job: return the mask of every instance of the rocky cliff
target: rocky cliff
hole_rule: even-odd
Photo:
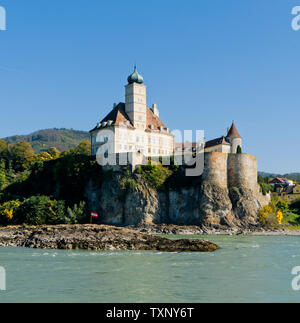
[[[113,172],[104,181],[101,187],[94,187],[91,181],[86,188],[86,195],[90,208],[99,212],[101,223],[116,225],[131,225],[135,226],[159,224],[194,225],[209,229],[244,228],[252,228],[258,225],[258,212],[261,207],[269,203],[270,197],[261,195],[258,185],[253,185],[249,188],[244,185],[237,187],[227,187],[208,180],[203,179],[190,185],[183,184],[176,187],[167,184],[159,189],[154,189],[143,176],[135,173],[124,183],[124,175],[120,172]]]

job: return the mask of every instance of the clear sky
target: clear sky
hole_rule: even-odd
[[[131,0],[127,1],[121,0],[32,0],[28,1],[12,0],[0,0],[0,5],[7,9],[7,31],[0,31],[0,104],[1,118],[0,137],[29,133],[40,129],[56,127],[90,130],[112,107],[114,102],[124,101],[124,85],[136,62],[148,88],[148,104],[157,103],[162,119],[170,129],[204,129],[208,140],[225,134],[233,119],[244,139],[244,151],[258,156],[260,170],[274,172],[284,172],[300,171],[300,151],[299,147],[300,125],[300,31],[295,31],[291,28],[292,8],[300,4],[300,0]]]

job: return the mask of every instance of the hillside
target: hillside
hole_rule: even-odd
[[[40,130],[30,134],[21,136],[13,136],[4,138],[9,144],[13,144],[18,142],[25,141],[29,142],[32,146],[36,154],[43,151],[47,151],[51,147],[55,147],[61,152],[68,150],[77,146],[82,141],[86,140],[90,140],[89,132],[75,130],[63,129],[47,129],[45,130]]]
[[[300,181],[300,173],[295,173],[281,174],[277,174],[262,172],[258,172],[258,174],[264,177],[272,177],[270,178],[277,177],[282,177],[290,179],[299,183]]]

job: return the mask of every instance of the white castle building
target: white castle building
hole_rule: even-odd
[[[151,109],[147,107],[147,89],[144,84],[144,80],[135,67],[133,72],[128,78],[128,83],[125,87],[125,103],[115,104],[110,113],[90,131],[92,148],[92,155],[96,155],[99,148],[105,144],[109,144],[110,150],[108,153],[119,155],[123,155],[126,153],[143,157],[150,157],[169,156],[183,154],[188,151],[197,153],[204,152],[214,152],[231,153],[235,154],[239,151],[238,147],[242,148],[242,139],[233,121],[231,128],[227,130],[227,135],[210,141],[198,143],[174,143],[174,136],[168,127],[163,123],[159,117],[159,111],[156,104],[153,104]],[[134,164],[138,164],[136,157]]]
[[[112,110],[95,128],[91,130],[92,155],[96,155],[99,147],[109,141],[112,146],[111,152],[116,154],[129,153],[139,153],[144,156],[148,157],[159,156],[169,156],[173,154],[174,146],[174,137],[171,132],[159,118],[159,111],[156,104],[153,104],[151,109],[147,107],[147,89],[144,84],[144,80],[135,67],[133,73],[128,78],[128,83],[125,87],[125,103],[120,103],[114,106]],[[113,133],[113,140],[106,135],[109,128]]]

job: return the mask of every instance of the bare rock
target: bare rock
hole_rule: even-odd
[[[25,228],[19,227],[0,228],[0,246],[8,246],[47,249],[56,249],[71,250],[75,249],[98,250],[149,250],[169,252],[185,252],[189,251],[198,252],[208,252],[218,250],[218,246],[205,240],[197,239],[191,239],[171,240],[157,236],[147,234],[143,234],[130,229],[110,226],[88,225],[60,225],[56,226],[46,226]]]

